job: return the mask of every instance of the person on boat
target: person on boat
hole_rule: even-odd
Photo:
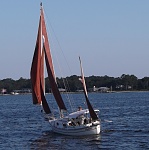
[[[82,107],[80,105],[78,108],[78,111],[81,111],[82,109]]]

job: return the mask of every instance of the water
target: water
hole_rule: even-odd
[[[75,149],[80,150],[93,150],[102,149],[106,150],[110,149],[117,150],[136,150],[149,149],[149,92],[134,92],[130,93],[120,93],[98,94],[89,94],[90,100],[93,105],[100,109],[101,127],[101,134],[97,136],[80,137],[62,136],[64,135],[55,134],[51,131],[48,122],[45,121],[42,116],[39,108],[32,104],[32,99],[31,95],[20,95],[14,96],[10,95],[4,96],[0,96],[0,101],[1,105],[0,112],[0,149],[9,150],[9,149],[14,150],[26,150],[30,149],[43,150],[49,149],[50,150],[71,150]],[[72,95],[77,105],[83,106],[84,98],[82,94],[74,94]],[[51,99],[51,95],[47,95],[48,98]],[[53,110],[55,106],[52,101]]]

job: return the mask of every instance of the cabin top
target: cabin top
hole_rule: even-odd
[[[87,109],[82,109],[84,110],[77,111],[70,114],[68,116],[69,119],[74,118],[76,118],[82,115],[84,115],[89,114],[89,110]],[[96,109],[95,112],[99,112],[100,111]]]

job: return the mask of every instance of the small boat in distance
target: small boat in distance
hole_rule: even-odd
[[[49,45],[47,32],[46,30],[46,26],[44,18],[44,16],[43,7],[41,3],[40,16],[39,25],[36,44],[32,62],[30,76],[31,74],[32,92],[33,104],[37,104],[42,105],[44,113],[46,114],[48,120],[50,125],[53,132],[61,134],[75,136],[96,135],[100,133],[100,121],[97,114],[100,110],[94,110],[88,98],[84,75],[83,71],[82,64],[80,57],[79,57],[81,72],[81,77],[80,79],[82,83],[87,106],[88,109],[86,109],[82,110],[81,107],[76,111],[69,114],[66,107],[59,90],[57,85],[52,58]],[[44,60],[46,65],[48,76],[50,83],[52,91],[52,93],[57,103],[57,104],[59,111],[59,117],[54,116],[49,106],[45,96],[44,73]]]

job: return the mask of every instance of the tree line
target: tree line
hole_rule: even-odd
[[[94,86],[98,88],[101,87],[105,87],[112,88],[113,91],[125,91],[129,90],[133,91],[138,90],[138,91],[143,90],[149,90],[149,77],[145,77],[141,79],[138,79],[135,75],[123,74],[119,77],[110,77],[106,75],[104,76],[94,76],[85,77],[87,87],[88,91],[89,89],[93,89]],[[31,80],[29,79],[21,78],[17,80],[14,80],[10,78],[0,80],[0,89],[6,89],[7,91],[7,93],[9,93],[15,90],[27,89],[31,89]],[[57,83],[59,88],[64,89],[67,87],[67,91],[75,92],[82,89],[82,85],[80,81],[79,80],[80,76],[74,75],[71,76],[63,78],[57,78]],[[48,78],[45,78],[45,88],[46,92],[49,92],[51,88],[50,85]]]

